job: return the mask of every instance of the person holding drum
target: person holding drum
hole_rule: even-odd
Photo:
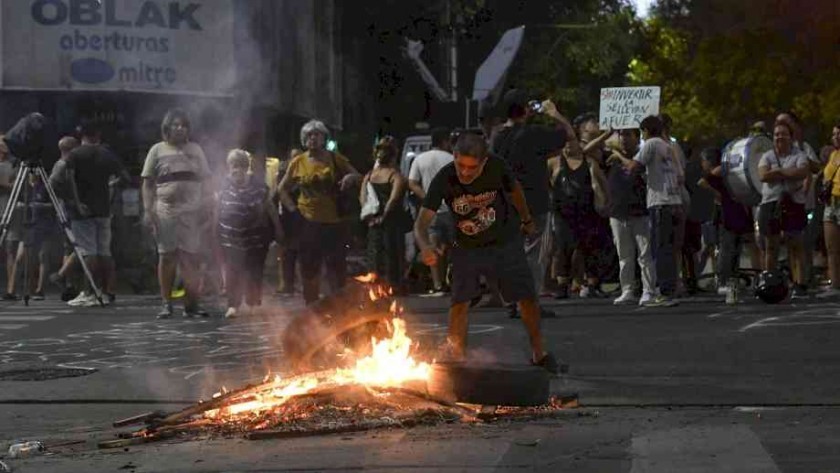
[[[793,147],[793,130],[787,123],[777,122],[774,127],[773,148],[762,155],[759,164],[759,177],[762,184],[762,198],[758,214],[759,231],[765,247],[764,269],[768,271],[776,269],[781,235],[785,236],[788,252],[788,261],[795,285],[792,297],[807,297],[807,288],[805,284],[803,244],[803,233],[807,224],[805,205],[806,198],[804,181],[810,174],[807,156]]]

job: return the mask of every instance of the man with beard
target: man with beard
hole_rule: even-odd
[[[414,230],[423,261],[428,267],[437,264],[440,255],[430,240],[428,230],[443,201],[451,209],[456,228],[455,245],[451,252],[452,274],[452,298],[450,310],[448,349],[452,358],[461,359],[465,356],[468,328],[468,312],[471,300],[481,294],[480,277],[497,281],[504,300],[517,301],[530,339],[532,351],[532,363],[554,373],[559,372],[559,365],[553,355],[544,351],[540,327],[540,310],[532,277],[526,258],[521,233],[532,236],[537,230],[521,186],[502,160],[489,155],[486,142],[481,136],[465,133],[460,136],[454,150],[454,162],[442,168],[433,180],[424,199]]]

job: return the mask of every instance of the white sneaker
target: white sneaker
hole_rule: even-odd
[[[74,307],[79,307],[88,306],[84,304],[90,303],[88,302],[92,300],[95,302],[95,297],[93,294],[89,294],[85,291],[81,291],[77,297],[67,302],[67,305]]]
[[[646,291],[644,291],[640,299],[638,304],[639,306],[643,306],[648,303],[652,300],[654,299],[654,294]]]
[[[225,314],[225,318],[233,318],[237,316],[237,311],[235,307],[229,307],[226,312]]]
[[[590,296],[590,292],[591,290],[589,286],[583,285],[585,286],[582,286],[579,292],[579,298],[589,298]]]
[[[635,296],[632,290],[628,291],[625,291],[617,298],[613,301],[613,305],[620,305],[631,304],[635,303]]]
[[[719,286],[717,290],[717,294],[720,296],[726,296],[729,294],[730,290],[729,291],[729,286]]]

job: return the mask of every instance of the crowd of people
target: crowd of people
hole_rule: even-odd
[[[157,278],[162,302],[158,317],[171,318],[178,274],[185,289],[183,316],[207,316],[199,297],[208,284],[226,296],[226,317],[248,314],[261,305],[266,257],[273,240],[278,248],[278,294],[293,298],[299,290],[306,305],[345,285],[351,235],[361,227],[367,243],[366,266],[400,294],[410,291],[409,281],[429,281],[422,291],[428,298],[451,294],[454,313],[463,320],[469,307],[479,304],[507,306],[512,317],[522,316],[527,326],[554,313],[539,304],[539,297],[613,298],[615,305],[674,306],[680,298],[702,289],[699,280],[710,266],[713,277],[705,289],[715,290],[730,303],[737,302],[743,274],[742,256],[750,261],[746,269],[789,272],[794,297],[805,297],[821,283],[813,264],[822,257],[830,284],[817,297],[840,297],[840,124],[834,127],[830,145],[817,152],[803,140],[802,124],[793,112],[780,113],[769,130],[759,122],[750,133],[771,137],[773,147],[760,157],[761,202],[756,206],[747,205],[731,192],[724,175],[726,146],[687,150],[670,135],[674,125],[667,115],[645,117],[636,129],[600,130],[595,114],[583,114],[569,121],[550,100],[536,101],[516,89],[505,94],[500,114],[482,113],[481,130],[432,129],[431,148],[405,163],[397,140],[389,135],[375,141],[368,173],[360,173],[342,153],[328,149],[329,129],[319,120],[308,121],[300,131],[300,148],[271,164],[240,148],[227,151],[224,176],[213,174],[200,144],[192,140],[189,116],[180,109],[168,112],[161,123],[161,141],[149,149],[141,172],[143,219],[157,244]],[[93,282],[67,303],[88,306],[115,301],[116,273],[111,250],[111,204],[116,189],[130,178],[118,159],[103,142],[94,123],[59,141],[60,156],[49,179],[63,203],[77,247]],[[61,262],[50,262],[50,247],[63,239],[46,188],[34,173],[27,178],[27,203],[19,202],[3,248],[7,285],[3,299],[16,300],[22,264],[28,258],[27,293],[42,299],[48,281],[64,288],[81,266],[66,241]],[[8,150],[0,139],[0,204],[5,210],[16,169]],[[537,361],[541,348],[537,333],[530,331]],[[607,292],[608,282],[618,283],[615,290]]]

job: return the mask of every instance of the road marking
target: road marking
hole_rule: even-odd
[[[9,316],[4,314],[0,314],[0,322],[11,322],[44,321],[51,320],[55,318],[55,316],[39,316],[35,315],[29,316]]]
[[[0,324],[0,330],[17,330],[28,326],[28,324]]]
[[[0,313],[0,317],[7,315],[24,315],[36,313],[63,314],[70,314],[73,312],[71,309],[61,310],[48,310],[32,309],[34,310],[25,311],[21,310],[4,312]]]
[[[631,473],[714,472],[738,473],[743,472],[766,473],[777,473],[781,471],[761,444],[760,440],[750,428],[744,425],[733,426],[700,426],[669,430],[655,431],[647,435],[634,437],[631,443],[632,464]]]

